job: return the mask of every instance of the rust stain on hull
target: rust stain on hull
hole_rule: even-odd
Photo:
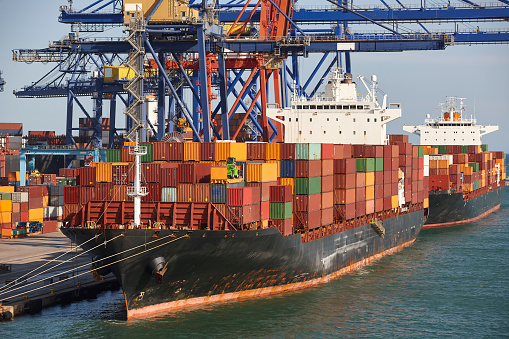
[[[500,205],[498,205],[476,217],[468,219],[457,221],[444,223],[432,224],[425,224],[423,225],[423,229],[436,228],[452,226],[461,224],[474,222],[479,220],[494,212],[500,208]]]
[[[237,300],[258,297],[262,297],[286,292],[299,290],[320,284],[326,283],[336,279],[345,274],[356,270],[374,261],[378,260],[384,256],[395,253],[412,244],[416,239],[407,242],[362,260],[323,277],[313,279],[301,282],[275,286],[246,290],[235,292],[219,294],[195,298],[179,300],[130,310],[127,307],[127,301],[126,299],[127,319],[141,318],[158,313],[177,310],[184,308],[233,300]]]

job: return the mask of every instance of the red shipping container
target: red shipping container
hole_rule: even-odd
[[[321,195],[321,209],[323,209],[332,208],[334,204],[334,194],[331,190],[331,192],[322,192]]]
[[[131,147],[127,146],[123,146],[125,147],[122,147],[122,162],[134,162],[135,158],[133,155],[129,154],[129,151]]]
[[[392,178],[392,183],[396,183],[399,182],[399,171],[397,170],[393,170],[392,172],[391,170]]]
[[[366,201],[366,187],[364,186],[362,187],[357,187],[355,190],[356,202]]]
[[[80,186],[95,186],[96,182],[96,168],[94,167],[82,167],[78,169],[77,181]]]
[[[389,141],[390,143],[397,142],[401,142],[408,143],[408,135],[397,135],[393,134],[395,135],[389,135]]]
[[[182,184],[178,184],[177,189],[177,201],[180,202],[193,202],[193,195],[194,189],[193,184],[189,184],[186,183]]]
[[[382,145],[376,145],[375,148],[375,158],[383,158],[384,156],[384,146]]]
[[[332,192],[334,188],[334,176],[332,175],[328,175],[330,176],[322,176],[321,181],[321,192]]]
[[[321,226],[321,209],[316,211],[308,212],[295,212],[293,216],[293,223],[297,229],[303,228],[306,229],[313,229]]]
[[[11,223],[17,223],[22,221],[21,218],[21,213],[19,212],[15,212],[11,213]]]
[[[316,177],[320,177],[321,175],[321,160],[296,160],[295,163],[295,177],[307,178]]]
[[[339,205],[335,205],[334,208],[334,217],[336,221],[342,222],[342,221],[354,219],[356,214],[355,205],[355,203],[351,204],[343,205],[345,204]]]
[[[13,201],[12,206],[12,211],[13,213],[17,213],[21,212],[21,203],[14,203]]]
[[[235,225],[240,225],[249,223],[261,220],[261,206],[259,203],[254,205],[234,206],[230,206],[227,210],[227,216],[231,223]]]
[[[366,184],[365,179],[366,173],[362,172],[358,172],[357,174],[356,172],[356,179],[355,181],[356,187],[365,187]]]
[[[356,200],[356,189],[354,188],[352,189],[335,189],[334,192],[334,204],[354,204]]]
[[[373,214],[375,211],[375,200],[371,199],[366,201],[366,214]]]
[[[341,159],[345,158],[344,153],[344,145],[336,145],[335,143],[334,148],[333,160],[334,159]]]
[[[270,218],[270,201],[263,201],[260,203],[261,215],[261,220],[266,220]],[[288,219],[291,220],[291,219],[292,218]],[[291,189],[290,192],[291,194]]]
[[[424,158],[418,158],[418,167],[419,169],[423,169],[424,167]]]
[[[399,158],[399,146],[397,145],[391,145],[392,151],[392,158]]]
[[[162,187],[177,187],[178,181],[178,166],[179,165],[175,164],[175,167],[163,167],[161,168],[160,177],[160,182]]]
[[[356,158],[375,158],[376,156],[376,147],[372,145],[353,145],[353,157]]]
[[[322,160],[321,169],[321,175],[322,177],[325,176],[333,175],[334,173],[334,160],[332,159],[328,159],[330,160]]]
[[[258,187],[260,191],[260,200],[258,201],[269,201],[270,199],[270,187],[277,185],[278,185],[277,181],[272,181],[274,182],[265,182],[261,183],[255,182],[250,182],[246,183],[247,188],[248,187]]]
[[[384,183],[384,172],[382,171],[377,171],[379,172],[375,172],[375,185],[382,184]]]
[[[28,192],[29,199],[39,197],[48,196],[48,187],[45,185],[41,186],[18,186],[16,189],[17,192]]]
[[[43,182],[42,177],[29,177],[28,180],[28,185],[41,185]]]
[[[210,184],[208,183],[201,183],[197,184],[193,184],[193,202],[198,202],[207,203],[211,201],[210,195],[211,191]]]
[[[51,183],[56,184],[56,174],[44,174],[43,179],[43,183],[46,184]]]
[[[184,146],[182,142],[169,142],[171,143],[167,143],[168,151],[168,157],[170,161],[183,161],[184,159]]]
[[[391,186],[392,195],[397,195],[398,193],[398,185],[400,184],[396,183],[392,183]]]
[[[269,197],[270,202],[291,202],[293,197],[292,192],[292,186],[290,185],[277,185],[273,186],[270,186],[270,190]]]
[[[20,204],[20,212],[27,212],[29,208],[29,203],[27,202],[23,202],[21,203]]]
[[[247,147],[247,159],[250,160],[265,160],[266,156],[266,143],[258,142],[248,142],[246,143]]]
[[[75,171],[75,169],[72,169],[62,168],[60,169],[59,170],[59,177],[69,178],[73,178],[76,176]]]
[[[424,190],[424,180],[419,180],[418,183],[418,187],[417,191],[419,192]],[[460,181],[457,183],[461,183],[461,179]]]
[[[334,210],[332,206],[331,208],[323,209],[321,211],[321,225],[324,226],[333,224],[334,220]]]
[[[414,180],[415,181],[410,181],[410,186],[406,183],[407,179],[405,179],[405,190],[406,190],[411,186],[412,193],[413,192],[417,192],[418,190],[418,181]]]
[[[169,150],[168,143],[166,142],[153,142],[152,153],[153,151],[152,157],[154,161],[169,161]]]
[[[128,175],[129,169],[128,165],[113,165],[112,168],[112,183],[115,185],[124,185],[128,183]]]
[[[115,201],[128,201],[129,199],[129,197],[127,195],[127,186],[125,185],[113,185],[112,194],[112,200]]]
[[[157,183],[161,182],[160,181],[161,164],[159,163],[143,163],[141,164],[142,174],[142,182]]]
[[[347,158],[349,159],[340,159],[334,160],[334,173],[337,174],[344,174],[355,173],[356,171],[356,159],[352,158]]]
[[[418,169],[419,165],[419,158],[415,157],[412,157],[412,168],[413,170]]]
[[[347,174],[335,174],[334,177],[334,188],[339,188],[346,189],[355,188],[356,184],[355,183],[356,173],[351,173]]]
[[[375,212],[382,212],[384,209],[384,203],[383,198],[377,198],[379,199],[375,199]]]
[[[417,192],[413,192],[411,195],[411,203],[413,204],[417,204],[418,202],[418,196]],[[406,201],[406,198],[405,199]]]
[[[180,163],[178,166],[178,171],[179,183],[210,183],[211,167],[212,165],[209,163]]]
[[[56,220],[48,220],[43,222],[42,233],[44,234],[58,231],[58,221]]]
[[[334,159],[334,144],[326,143],[322,143],[321,146],[321,159],[323,160],[330,159]]]
[[[29,214],[28,209],[27,211],[23,211],[19,214],[21,214],[21,222],[28,221],[29,221]]]
[[[104,182],[106,183],[97,183],[97,184],[95,188],[96,189],[95,194],[95,200],[100,201],[104,201],[109,202],[112,200],[111,197],[113,185],[108,182]]]
[[[161,201],[161,187],[159,183],[147,183],[143,185],[145,186],[148,193],[146,196],[142,197],[142,202],[156,202]],[[129,197],[129,201],[133,199]]]
[[[64,203],[67,204],[78,204],[80,200],[80,187],[76,186],[64,186]]]
[[[417,198],[419,203],[423,202],[425,197],[425,192],[422,191],[417,193]],[[427,196],[426,197],[427,199]]]
[[[94,201],[95,199],[95,187],[89,186],[78,186],[79,188],[79,203],[82,204],[86,204],[90,201]]]
[[[200,160],[203,161],[214,161],[215,159],[215,143],[211,142],[202,142],[204,143],[200,143]]]
[[[386,198],[392,196],[392,184],[390,183],[386,183],[388,184],[384,184],[384,196],[382,197]]]
[[[295,195],[293,199],[293,211],[300,212],[307,212],[316,211],[321,209],[321,194],[315,194],[313,195]]]
[[[383,198],[384,196],[384,186],[383,184],[381,185],[375,185],[374,187],[375,195],[375,199]]]
[[[293,234],[293,222],[292,218],[288,218],[290,219],[278,219],[272,220],[272,225],[277,228],[280,233],[284,236],[287,236]]]
[[[356,213],[356,217],[361,217],[365,215],[366,215],[366,201],[359,201],[355,203]]]
[[[388,197],[384,197],[383,201],[384,209],[384,210],[388,211],[386,210],[391,210],[392,208],[392,197],[390,196]]]
[[[295,158],[295,144],[293,143],[281,143],[280,146],[280,152],[281,160],[294,160]]]
[[[260,191],[259,187],[240,187],[236,188],[227,188],[227,204],[230,206],[240,206],[256,204],[260,201]]]

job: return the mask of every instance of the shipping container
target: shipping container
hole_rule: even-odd
[[[297,143],[299,144],[295,144],[295,159],[298,160],[321,160],[321,144],[311,143]]]
[[[316,228],[321,226],[321,209],[316,211],[308,212],[295,212],[293,218],[293,224],[296,229],[304,229],[308,230]]]
[[[332,192],[334,188],[334,176],[332,175],[328,176],[322,176],[321,179],[321,192]]]
[[[266,160],[279,160],[281,159],[280,150],[280,144],[278,143],[267,143],[266,146]]]
[[[266,146],[267,144],[263,142],[246,142],[247,148],[247,159],[250,160],[266,160]]]
[[[270,182],[277,181],[278,175],[277,164],[273,163],[246,163],[246,182]]]
[[[248,187],[259,187],[260,193],[260,201],[269,201],[270,199],[270,187],[274,186],[278,184],[277,181],[273,181],[269,182],[264,182],[260,183],[254,182],[247,182],[246,185]]]
[[[215,143],[211,142],[202,142],[204,143],[199,143],[200,147],[200,161],[214,161],[215,159]]]
[[[319,160],[296,160],[295,163],[295,176],[299,178],[303,178],[320,177],[321,175],[321,161]]]
[[[355,173],[356,171],[356,159],[352,158],[347,158],[349,159],[338,159],[334,160],[334,170],[335,174],[344,174]]]
[[[183,161],[184,157],[184,147],[182,142],[169,142],[171,143],[167,143],[169,161]]]
[[[280,177],[285,178],[295,178],[295,160],[281,160],[280,165]]]
[[[292,202],[270,202],[270,219],[287,219],[292,217]]]
[[[334,204],[334,195],[333,191],[329,192],[322,192],[321,195],[321,209],[323,209],[332,208]]]
[[[79,200],[80,194],[80,187],[76,186],[65,186],[64,189],[64,203],[67,204],[77,204],[81,201]]]
[[[321,146],[321,159],[323,160],[334,159],[334,153],[335,147],[334,149],[334,144],[328,143],[322,143]]]
[[[211,165],[210,163],[179,163],[178,166],[178,183],[210,183]]]
[[[291,202],[293,197],[292,192],[292,187],[289,185],[276,185],[270,187],[270,193],[269,200],[272,202]]]
[[[219,183],[213,184],[215,183],[211,184],[211,202],[217,204],[226,204],[227,202],[227,188],[226,184]]]
[[[107,149],[106,152],[106,161],[110,163],[118,162],[122,162],[122,151],[119,149]]]
[[[297,195],[301,195],[305,194],[308,195],[320,193],[321,189],[321,177],[315,177],[311,178],[295,178],[295,194]]]
[[[154,142],[153,145],[153,160],[156,161],[170,161],[169,151],[169,147],[167,142]]]
[[[334,174],[334,160],[332,159],[328,159],[330,160],[322,160],[321,176],[323,177],[325,176],[329,176]]]
[[[198,142],[184,142],[184,161],[200,161],[200,143]]]
[[[280,233],[284,236],[287,236],[293,234],[293,221],[290,217],[290,219],[277,219],[272,221],[272,225],[277,228]]]
[[[238,188],[229,188],[227,191],[227,204],[230,206],[238,206],[249,205],[259,203],[260,195],[260,189],[257,187],[240,187]]]
[[[321,209],[321,194],[305,195],[295,195],[293,198],[293,207],[294,211],[299,212],[307,212],[316,211]]]
[[[354,219],[356,215],[355,203],[344,205],[346,204],[339,204],[334,206],[334,217],[336,221],[342,222],[348,220]]]
[[[321,225],[324,226],[325,226],[333,224],[334,220],[334,212],[333,207],[329,207],[331,208],[323,209],[321,211]]]
[[[82,167],[78,169],[77,180],[78,178],[78,184],[81,186],[95,186],[96,182],[96,168],[94,167]]]
[[[281,143],[280,146],[280,152],[281,160],[295,160],[295,148],[296,144],[292,143]]]
[[[232,206],[228,206],[226,210],[226,215],[232,224],[240,225],[258,221],[261,220],[261,204],[254,204],[256,205]]]

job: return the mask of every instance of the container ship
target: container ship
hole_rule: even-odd
[[[245,142],[173,142],[127,143],[120,149],[107,150],[105,159],[80,168],[61,169],[57,180],[66,181],[63,191],[63,233],[93,255],[91,271],[98,279],[111,271],[121,284],[125,297],[128,318],[143,317],[152,313],[188,306],[271,294],[300,289],[328,281],[412,244],[424,224],[424,209],[428,207],[428,181],[424,174],[424,147],[415,146],[404,140],[404,136],[387,136],[384,125],[402,115],[398,104],[379,105],[376,98],[376,86],[372,85],[365,97],[359,98],[351,74],[335,72],[325,87],[325,94],[309,99],[294,97],[289,108],[270,111],[283,125],[286,131],[284,143]],[[30,185],[23,190],[33,190]]]
[[[449,226],[476,221],[499,209],[505,190],[506,171],[505,166],[505,153],[488,151],[487,145],[481,143],[481,136],[498,130],[498,126],[477,125],[476,119],[463,117],[464,106],[462,98],[448,97],[446,104],[442,105],[441,118],[433,119],[428,115],[423,126],[404,126],[405,131],[419,135],[421,145],[429,145],[424,147],[424,169],[429,178],[429,205],[428,216],[425,222],[424,228],[429,228]]]

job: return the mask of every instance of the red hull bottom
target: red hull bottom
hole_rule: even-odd
[[[405,247],[410,246],[415,240],[415,239],[395,247],[382,252],[343,268],[340,270],[322,277],[301,282],[275,286],[214,295],[203,297],[187,299],[153,305],[137,309],[127,310],[127,319],[142,318],[159,313],[177,310],[190,307],[234,300],[238,300],[257,297],[262,297],[292,291],[300,290],[309,287],[329,282],[338,278],[343,275],[356,270],[387,255],[392,254],[401,250]]]
[[[479,220],[494,212],[500,208],[500,205],[498,205],[487,211],[476,217],[459,221],[450,222],[446,223],[430,224],[424,224],[423,229],[436,228],[453,226],[455,225],[474,222]]]

